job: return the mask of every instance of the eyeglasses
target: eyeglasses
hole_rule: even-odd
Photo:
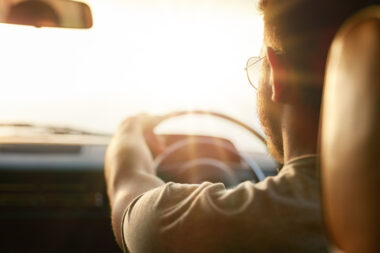
[[[260,56],[256,57],[253,57],[249,58],[246,64],[245,70],[247,74],[248,79],[253,88],[257,89],[258,87],[258,83],[261,69],[263,60],[265,56],[260,57]]]

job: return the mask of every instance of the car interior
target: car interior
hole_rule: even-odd
[[[24,111],[29,110],[30,115],[24,114],[17,117],[2,115],[0,125],[0,193],[1,252],[120,252],[112,232],[109,207],[104,180],[104,160],[106,148],[114,130],[126,115],[121,113],[112,125],[112,131],[100,126],[102,118],[107,119],[112,112],[104,112],[98,108],[94,127],[72,127],[78,122],[86,122],[91,115],[82,115],[80,120],[72,116],[78,108],[61,111],[62,119],[57,119],[58,123],[51,123],[53,117],[58,116],[50,113],[46,120],[41,120],[41,110],[37,111],[34,107],[43,101],[43,109],[58,110],[54,105],[54,101],[46,101],[45,96],[49,96],[49,85],[43,89],[25,87],[15,81],[26,81],[35,86],[44,81],[42,76],[50,73],[34,69],[30,64],[23,68],[24,63],[20,62],[12,68],[12,63],[4,64],[6,70],[13,71],[16,66],[22,71],[28,72],[30,67],[35,73],[25,80],[18,76],[5,79],[15,86],[20,86],[23,92],[15,90],[14,101],[28,91],[36,97],[32,103],[23,97]],[[222,182],[229,188],[247,180],[257,182],[276,174],[278,165],[268,153],[263,135],[256,123],[248,122],[237,114],[206,107],[202,104],[189,109],[187,106],[173,106],[159,112],[160,119],[154,127],[159,137],[165,144],[165,150],[160,153],[153,153],[158,176],[164,180],[185,183]],[[15,33],[27,32],[50,42],[51,37],[43,37],[42,33],[65,40],[63,34],[74,33],[76,39],[80,34],[94,32],[102,25],[96,14],[101,12],[100,8],[110,6],[112,15],[116,8],[113,2],[104,2],[97,10],[95,4],[66,0],[37,0],[13,1],[1,0],[0,23],[4,23],[0,28],[0,33],[9,30]],[[46,57],[44,52],[29,52],[34,46],[36,50],[46,50],[50,55],[66,48],[58,48],[36,40],[40,45],[34,44],[33,37],[28,37],[31,45],[29,51],[17,47],[9,37],[11,50],[16,54],[23,50],[24,55],[16,55],[26,61],[33,57],[45,58],[55,65],[65,71],[57,60],[63,61],[66,56]],[[63,98],[62,105],[70,109],[70,102],[81,87],[92,81],[85,77],[80,77],[85,81],[72,89],[67,84],[55,84],[60,93],[68,95]],[[200,8],[199,19],[203,19],[203,13],[219,5],[212,1],[212,5],[204,7],[200,1],[193,4],[186,0],[172,12],[183,9]],[[131,0],[132,5],[145,5],[143,17],[151,5],[157,7],[149,0],[143,4]],[[84,75],[89,74],[82,69],[91,64],[86,62],[85,66],[80,64],[77,71]],[[244,93],[238,93],[236,104],[244,103]],[[3,97],[4,106],[12,107],[17,115],[17,105],[6,104],[7,98]],[[199,89],[205,93],[205,101],[212,99],[201,84]],[[244,68],[240,68],[237,73],[245,80]],[[198,131],[188,130],[190,124],[194,128],[210,128]],[[197,21],[190,10],[189,18],[191,22]],[[122,106],[131,105],[133,101],[123,102]],[[247,94],[251,101],[255,93]],[[14,59],[15,55],[9,55],[9,62]],[[223,9],[213,15],[224,14]],[[240,145],[235,139],[245,140]],[[77,47],[83,46],[78,38]],[[251,89],[244,81],[242,86]],[[118,89],[112,95],[117,98]],[[250,149],[243,148],[248,142]],[[89,46],[96,42],[88,40]],[[25,48],[29,46],[16,41]],[[91,111],[84,106],[86,114]],[[11,84],[8,93],[13,93]],[[130,94],[132,88],[138,87],[127,87]],[[111,102],[118,104],[115,97]],[[68,48],[72,42],[65,42]],[[65,75],[76,74],[67,71]],[[87,88],[90,92],[92,87],[88,84]],[[172,39],[169,35],[164,41]],[[52,96],[60,98],[55,92]],[[43,67],[49,67],[37,61]],[[104,50],[109,50],[108,43]],[[59,75],[59,70],[52,70]],[[229,98],[227,94],[222,101]],[[138,108],[132,113],[140,112]],[[110,85],[109,90],[116,88]],[[248,21],[244,18],[240,23]],[[247,113],[244,117],[252,117]],[[174,20],[180,19],[175,15]]]
[[[33,122],[33,117],[21,116],[17,118],[0,118],[0,196],[1,252],[120,252],[112,232],[109,207],[104,180],[104,155],[113,131],[96,128],[73,127],[69,124],[57,124]],[[380,225],[378,197],[380,175],[374,168],[378,168],[377,149],[380,139],[377,130],[377,116],[380,110],[378,85],[380,64],[379,31],[380,8],[372,7],[356,15],[343,26],[334,39],[329,55],[322,108],[320,140],[323,207],[326,227],[332,242],[346,252],[380,252],[378,237]],[[166,147],[162,153],[153,153],[158,176],[167,182],[198,183],[205,181],[222,182],[229,188],[247,180],[258,182],[269,176],[276,175],[279,166],[269,154],[265,147],[265,137],[257,124],[244,120],[240,115],[225,111],[218,111],[213,107],[204,109],[202,103],[198,107],[187,109],[173,107],[159,112],[161,120],[154,126],[155,131]],[[50,28],[58,37],[61,29],[74,29],[76,34],[89,32],[102,24],[97,19],[96,3],[65,0],[1,0],[0,5],[0,32],[15,29],[29,29],[22,32],[29,33]],[[208,125],[209,120],[222,122],[230,127],[219,127],[228,134],[220,135],[218,130],[193,132],[177,130],[173,125],[178,124],[185,130],[189,125]],[[254,149],[247,150],[235,141],[245,135]],[[147,13],[153,12],[152,1],[146,1],[143,5]],[[116,127],[123,114],[113,122],[112,129]],[[94,115],[100,118],[102,111],[94,111]],[[217,15],[224,15],[226,10],[221,8]],[[91,88],[86,87],[78,91],[85,93]],[[110,80],[122,77],[114,73]],[[202,10],[219,6],[215,3]],[[70,103],[70,99],[63,98],[64,103]],[[189,4],[180,8],[198,6]],[[199,117],[195,124],[192,117]],[[57,93],[66,93],[64,88]],[[100,90],[100,95],[109,96]],[[131,1],[135,5],[139,5],[138,1]],[[94,125],[103,120],[98,118]],[[45,6],[47,11],[39,12]],[[103,1],[101,7],[107,9]],[[112,53],[112,45],[107,49]],[[44,104],[45,108],[54,105]],[[137,47],[132,50],[144,50]],[[156,61],[147,64],[156,65]],[[348,161],[347,157],[356,157]]]
[[[344,252],[380,252],[380,243],[378,239],[380,225],[379,184],[380,176],[379,171],[378,150],[380,138],[378,130],[380,107],[379,101],[380,65],[380,7],[368,7],[345,22],[336,36],[331,47],[328,60],[322,111],[320,141],[323,204],[326,227],[331,239]]]
[[[49,140],[43,142],[23,137],[23,140],[8,141],[0,145],[1,215],[4,242],[3,246],[7,252],[22,252],[27,245],[29,251],[48,252],[86,252],[90,251],[101,252],[116,252],[120,251],[113,237],[111,226],[109,206],[105,188],[103,167],[106,147],[110,136],[86,136],[73,133],[70,138],[75,141],[67,142],[67,136],[51,135]],[[168,145],[164,152],[156,155],[155,160],[158,175],[164,180],[185,183],[199,183],[204,181],[223,182],[228,188],[247,180],[256,182],[276,173],[276,164],[265,154],[239,152],[230,140],[218,137],[199,135],[163,134],[158,136]],[[164,116],[163,119],[180,115],[179,112]],[[258,141],[264,141],[258,134]],[[186,114],[203,112],[185,112]],[[257,134],[252,128],[252,134]],[[60,132],[66,131],[60,128]],[[17,243],[21,239],[23,243]]]

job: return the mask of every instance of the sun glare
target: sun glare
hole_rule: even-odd
[[[113,131],[123,117],[142,111],[153,113],[162,113],[176,110],[197,109],[222,110],[245,120],[254,116],[254,95],[251,91],[243,70],[246,58],[259,53],[262,39],[262,22],[260,17],[255,15],[254,2],[246,0],[234,1],[194,1],[190,0],[174,1],[134,1],[98,0],[88,2],[93,11],[94,25],[91,30],[78,30],[28,27],[0,24],[1,44],[0,52],[1,86],[5,89],[0,94],[0,121],[27,121],[71,125],[97,130]]]

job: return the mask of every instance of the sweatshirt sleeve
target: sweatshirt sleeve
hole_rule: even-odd
[[[145,193],[134,200],[126,210],[122,226],[125,243],[130,253],[147,253],[151,252],[160,253],[188,253],[192,252],[201,253],[222,252],[226,253],[239,252],[325,252],[326,245],[322,226],[318,190],[318,182],[311,173],[303,173],[296,177],[294,170],[285,170],[280,176],[270,177],[259,183],[244,182],[231,189],[226,189],[222,183],[204,183],[197,185],[169,183]]]
[[[160,252],[200,252],[233,252],[237,250],[236,245],[243,246],[249,232],[248,226],[252,225],[251,217],[256,216],[252,208],[254,193],[251,183],[247,182],[236,187],[232,190],[228,190],[221,184],[204,183],[200,185],[192,185],[169,183],[161,187],[152,190],[135,199],[126,210],[123,225],[123,234],[127,247],[131,253]]]

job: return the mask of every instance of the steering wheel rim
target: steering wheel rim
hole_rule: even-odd
[[[153,130],[160,124],[164,121],[173,118],[185,115],[193,115],[191,114],[200,115],[204,115],[213,116],[217,118],[221,118],[240,126],[249,131],[253,135],[261,142],[266,146],[266,141],[264,137],[254,129],[242,122],[238,120],[223,114],[209,111],[197,110],[192,110],[190,111],[180,111],[169,113],[158,118],[158,119],[152,127]],[[222,144],[223,147],[237,155],[248,165],[254,174],[257,180],[257,182],[261,181],[265,178],[265,174],[257,163],[252,159],[246,155],[242,153],[237,151],[226,145]],[[170,155],[177,150],[184,146],[187,142],[186,140],[182,140],[171,145],[162,153],[155,158],[154,163],[156,168]],[[208,142],[207,140],[197,141],[200,142]]]
[[[253,135],[256,137],[266,146],[267,143],[265,137],[260,134],[259,132],[243,122],[231,117],[224,114],[210,111],[200,110],[191,110],[187,111],[178,111],[170,113],[167,114],[162,116],[157,120],[153,126],[153,129],[158,126],[162,122],[175,117],[194,114],[195,115],[204,115],[215,116],[213,117],[224,119],[235,124],[240,126],[248,131]]]

